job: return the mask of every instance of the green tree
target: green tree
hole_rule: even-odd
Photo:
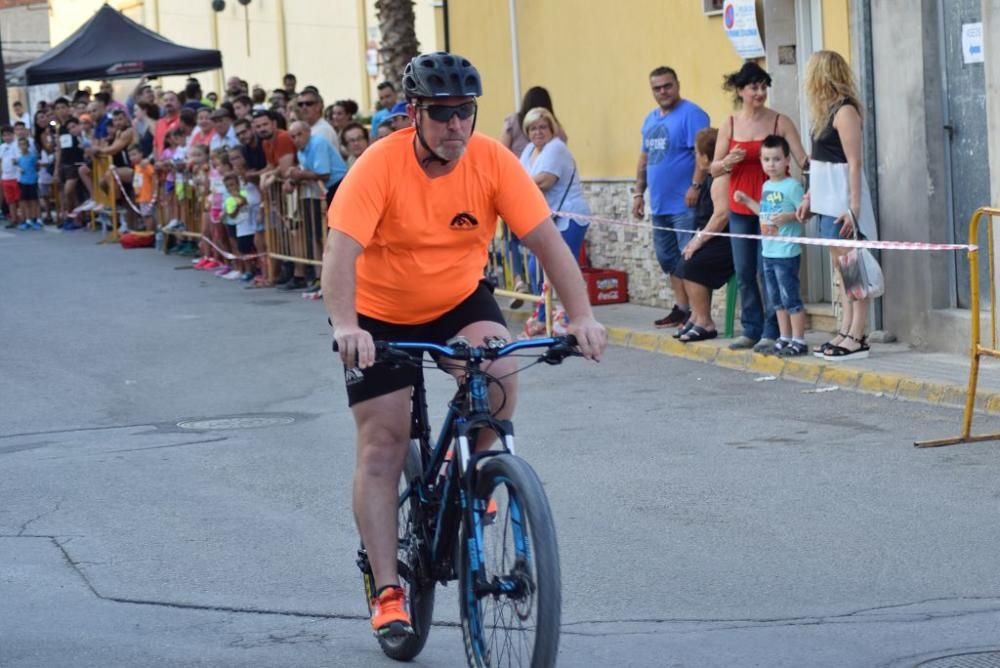
[[[384,77],[399,88],[404,68],[415,55],[419,54],[419,45],[415,31],[415,19],[412,0],[377,0],[375,4],[382,40],[379,51],[381,58]]]

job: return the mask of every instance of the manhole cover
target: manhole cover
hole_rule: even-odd
[[[295,418],[284,416],[242,416],[234,417],[214,418],[184,421],[177,423],[178,427],[185,429],[200,430],[218,430],[251,429],[273,426],[290,424],[294,422]]]
[[[1000,651],[988,651],[959,654],[936,658],[917,664],[916,668],[1000,668]]]

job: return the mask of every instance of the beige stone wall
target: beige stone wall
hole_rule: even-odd
[[[619,269],[628,273],[630,302],[638,304],[668,309],[674,304],[674,297],[668,277],[663,273],[655,257],[653,249],[651,228],[595,222],[591,224],[586,240],[590,259],[594,267]],[[584,181],[584,191],[593,215],[632,224],[639,223],[645,226],[652,225],[648,215],[642,222],[631,217],[632,181]],[[725,288],[713,294],[713,316],[721,328],[725,307]]]

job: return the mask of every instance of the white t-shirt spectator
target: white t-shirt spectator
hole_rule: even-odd
[[[15,143],[4,143],[0,145],[0,179],[5,180],[17,180],[19,175],[17,160],[20,155],[20,151]]]
[[[234,127],[231,125],[225,135],[221,135],[217,132],[214,133],[209,143],[209,148],[213,151],[219,148],[232,148],[239,147],[240,143],[236,136]]]

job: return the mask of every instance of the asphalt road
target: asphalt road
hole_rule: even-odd
[[[151,251],[98,246],[88,233],[0,233],[0,665],[7,667],[215,666],[390,666],[369,634],[354,552],[357,541],[349,511],[354,433],[321,304],[271,290],[251,290],[185,268],[186,262]],[[1000,590],[997,573],[1000,444],[988,443],[922,451],[910,442],[957,432],[958,411],[806,386],[631,350],[611,349],[600,365],[577,360],[524,373],[518,423],[520,453],[539,470],[554,510],[559,535],[564,591],[561,666],[912,666],[934,656],[1000,647]],[[437,624],[417,666],[462,666],[455,586],[438,590]],[[237,417],[276,418],[274,426],[218,429],[211,419]],[[440,416],[450,380],[431,378],[432,412]],[[1000,431],[1000,424],[981,419],[976,426]]]

